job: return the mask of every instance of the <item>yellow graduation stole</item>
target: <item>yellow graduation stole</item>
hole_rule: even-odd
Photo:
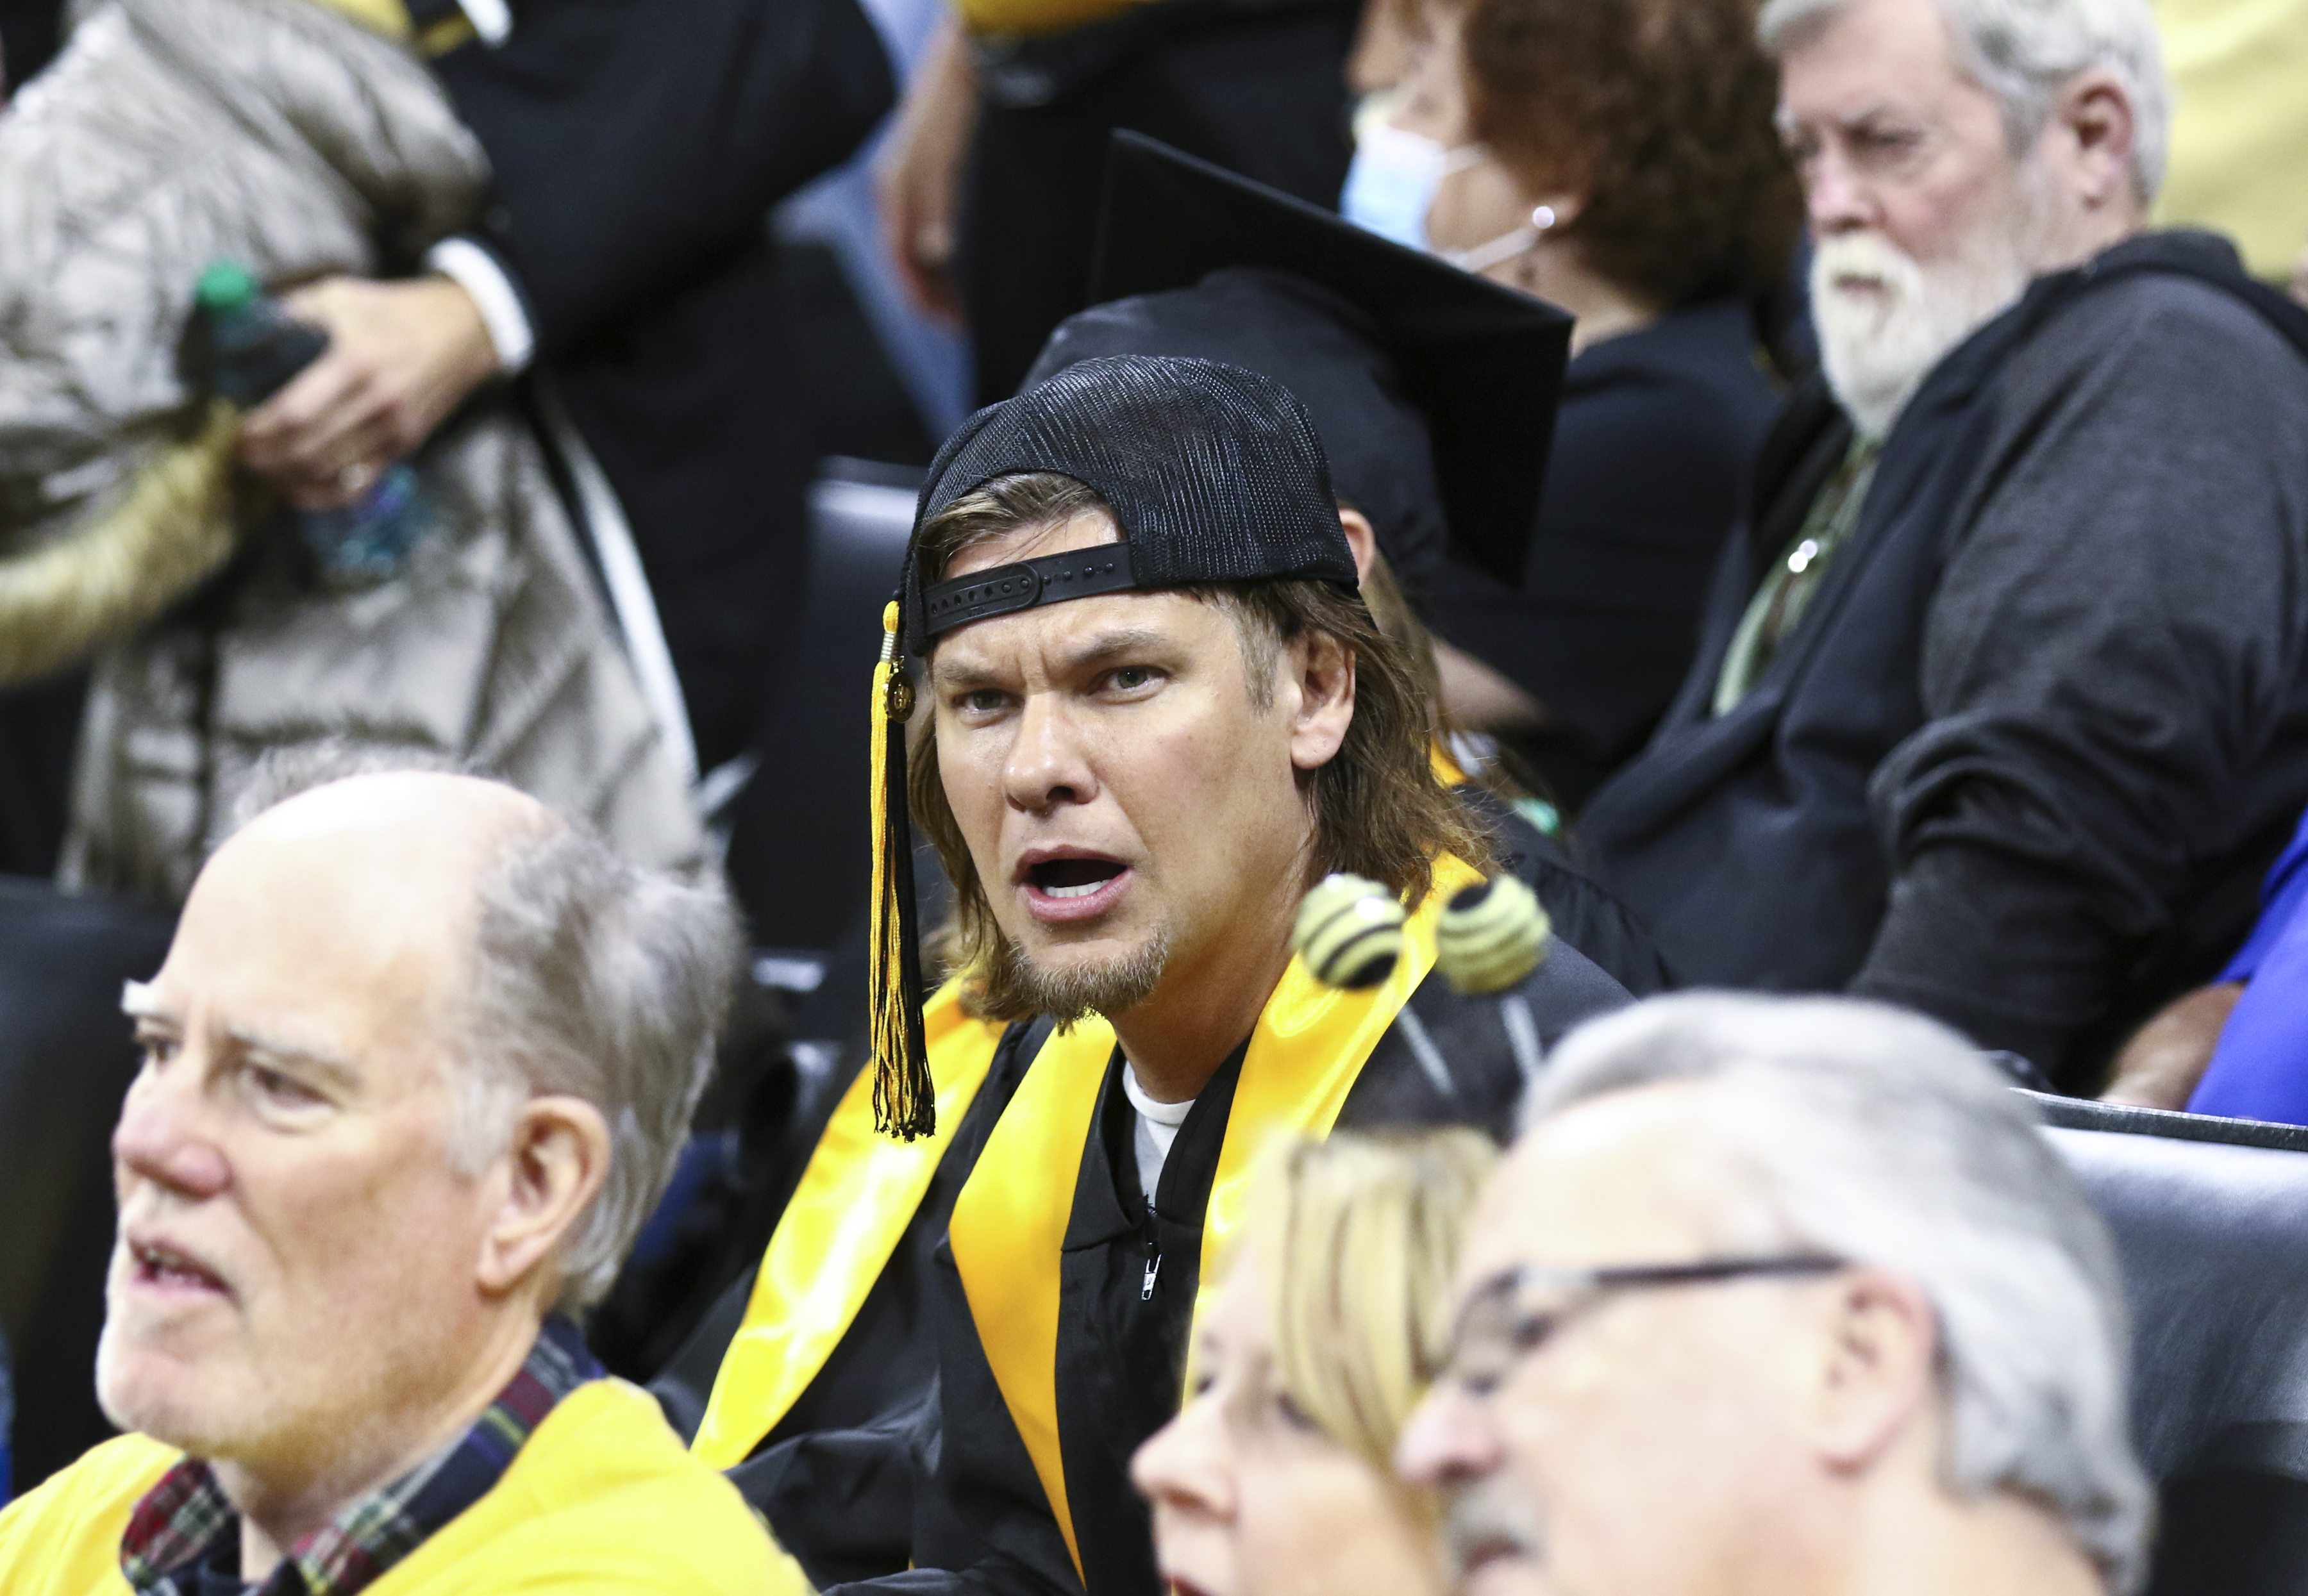
[[[875,1132],[874,1104],[874,1069],[869,1060],[839,1103],[765,1251],[741,1327],[725,1354],[692,1451],[715,1468],[726,1469],[744,1460],[798,1400],[848,1330],[923,1199],[945,1148],[987,1074],[1005,1026],[970,1018],[960,1008],[958,982],[949,982],[924,1006],[925,1030],[935,1093],[937,1132],[910,1142],[898,1142]]]
[[[958,1197],[948,1235],[978,1337],[1080,1575],[1081,1565],[1062,1465],[1055,1388],[1060,1258],[1090,1122],[1115,1039],[1107,1025],[1092,1020],[1044,1043]],[[1249,1176],[1262,1148],[1278,1133],[1326,1136],[1367,1058],[1435,962],[1435,922],[1451,894],[1483,879],[1471,866],[1447,855],[1436,862],[1432,889],[1408,918],[1405,955],[1381,985],[1355,992],[1322,986],[1294,957],[1258,1019],[1240,1071],[1203,1226],[1197,1305],[1212,1285],[1245,1200]]]

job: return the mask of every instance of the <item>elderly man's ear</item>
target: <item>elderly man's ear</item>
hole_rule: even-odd
[[[611,1152],[611,1136],[602,1114],[593,1104],[575,1096],[541,1095],[527,1100],[517,1115],[509,1145],[487,1177],[495,1206],[483,1236],[476,1281],[485,1293],[496,1297],[517,1290],[534,1277],[579,1221],[606,1180]]]
[[[1928,1421],[1937,1404],[1937,1319],[1927,1297],[1909,1280],[1861,1266],[1836,1277],[1824,1292],[1808,1418],[1808,1431],[1816,1456],[1834,1473],[1865,1474],[1894,1450],[1921,1446],[1935,1455],[1938,1425]]]
[[[2063,90],[2044,132],[2042,147],[2051,167],[2084,211],[2126,210],[2138,203],[2130,162],[2136,133],[2134,115],[2127,91],[2114,73],[2096,68],[2078,74]]]

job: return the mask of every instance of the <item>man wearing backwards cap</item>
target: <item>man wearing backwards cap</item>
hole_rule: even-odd
[[[1358,568],[1382,545],[1399,571],[1433,564],[1447,537],[1513,581],[1533,527],[1568,334],[1563,313],[1148,140],[1119,140],[1111,166],[1094,296],[1132,295],[1072,318],[1044,350],[1028,388],[1089,357],[1116,353],[1222,359],[1278,380],[1305,402],[1333,471],[1332,487]],[[907,1149],[911,1181],[886,1179],[896,1154],[874,1132],[870,1080],[825,1127],[757,1269],[734,1285],[655,1384],[672,1412],[688,1417],[701,1454],[726,1468],[822,1585],[906,1567],[911,1554],[912,1483],[900,1421],[926,1392],[934,1366],[920,1288],[970,1157],[950,1138]],[[1498,828],[1498,854],[1537,890],[1558,936],[1632,991],[1654,991],[1662,978],[1657,956],[1630,917],[1489,795],[1467,794]],[[1403,643],[1423,691],[1432,686],[1414,620],[1366,577],[1363,588],[1374,618]],[[1473,1005],[1478,1048],[1504,1045],[1493,1007]]]
[[[1119,353],[1220,359],[1273,377],[1305,401],[1331,464],[1340,517],[1374,621],[1401,645],[1433,711],[1437,751],[1463,795],[1492,827],[1498,861],[1531,887],[1551,919],[1554,932],[1639,997],[1666,986],[1664,963],[1631,913],[1572,864],[1563,849],[1511,805],[1520,789],[1490,790],[1465,777],[1449,746],[1434,638],[1425,625],[1418,560],[1428,528],[1438,553],[1444,519],[1428,442],[1429,416],[1403,398],[1395,382],[1390,352],[1355,303],[1304,276],[1261,268],[1225,268],[1190,286],[1099,305],[1063,322],[1029,377],[1029,389],[1081,360]],[[1527,452],[1519,469],[1535,477],[1545,463]],[[1420,260],[1436,272],[1465,276],[1441,261]],[[1371,245],[1392,249],[1389,241],[1365,233]]]
[[[887,934],[876,984],[878,1071],[843,1103],[762,1267],[748,1322],[733,1343],[697,1446],[713,1462],[742,1458],[814,1372],[909,1225],[952,1212],[920,1285],[939,1353],[938,1445],[917,1511],[907,1585],[1156,1592],[1147,1520],[1124,1473],[1131,1450],[1173,1412],[1201,1269],[1236,1214],[1244,1171],[1266,1135],[1386,1119],[1502,1122],[1540,1044],[1624,994],[1580,955],[1560,945],[1504,996],[1460,997],[1428,977],[1443,902],[1479,879],[1488,845],[1433,768],[1425,706],[1361,603],[1321,447],[1301,405],[1273,381],[1218,362],[1122,356],[1085,361],[966,424],[933,465],[904,571],[903,640],[926,661],[926,728],[910,760],[912,805],[956,886],[958,974],[919,1016],[904,994],[909,896],[894,868],[882,872]],[[1289,950],[1299,898],[1329,871],[1371,877],[1411,910],[1402,957],[1377,986],[1325,988]],[[862,1143],[877,1118],[911,1139],[844,1161],[824,1155],[835,1142]],[[897,677],[876,712],[902,719],[909,696]],[[891,825],[882,862],[906,858],[902,827]]]
[[[1207,358],[1243,366],[1279,382],[1306,406],[1331,466],[1333,487],[1373,618],[1405,646],[1442,733],[1442,686],[1422,598],[1449,542],[1504,584],[1519,585],[1538,518],[1569,321],[1561,310],[1147,139],[1118,139],[1109,166],[1105,230],[1092,279],[1093,305],[1061,324],[1027,376],[1026,390],[1087,358],[1124,353]],[[1500,860],[1534,888],[1559,936],[1639,996],[1665,985],[1664,964],[1634,918],[1506,801],[1517,794],[1462,782],[1463,792],[1494,826]],[[1438,757],[1457,765],[1438,734]]]

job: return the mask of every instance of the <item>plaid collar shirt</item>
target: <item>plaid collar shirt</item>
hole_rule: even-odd
[[[355,1596],[493,1489],[525,1441],[564,1395],[604,1372],[586,1349],[575,1323],[557,1314],[547,1320],[521,1371],[461,1437],[392,1483],[357,1502],[289,1548],[273,1574],[261,1584],[242,1586],[252,1596]],[[237,1566],[240,1521],[207,1463],[188,1458],[173,1468],[138,1502],[123,1539],[120,1566],[137,1596],[204,1596],[219,1587],[218,1573]]]

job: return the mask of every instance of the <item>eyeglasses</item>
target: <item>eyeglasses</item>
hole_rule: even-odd
[[[1830,1274],[1848,1267],[1848,1260],[1825,1254],[1799,1253],[1708,1259],[1678,1264],[1583,1268],[1529,1265],[1502,1271],[1479,1285],[1460,1312],[1447,1363],[1436,1375],[1476,1399],[1487,1398],[1501,1384],[1516,1361],[1538,1349],[1570,1319],[1615,1292],[1718,1283],[1753,1277],[1798,1277]]]

